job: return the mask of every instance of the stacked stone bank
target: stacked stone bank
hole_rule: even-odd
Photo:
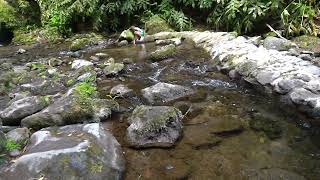
[[[231,33],[219,32],[199,32],[194,31],[190,32],[183,32],[177,33],[167,32],[159,33],[153,36],[154,39],[163,39],[177,37],[182,37],[190,39],[195,42],[196,46],[201,47],[208,51],[211,57],[212,63],[216,64],[219,68],[231,74],[239,74],[243,79],[251,84],[263,87],[268,92],[273,92],[279,94],[287,100],[286,102],[296,106],[301,111],[306,113],[316,119],[320,119],[320,68],[309,61],[304,60],[295,56],[291,55],[289,51],[280,51],[267,49],[257,43],[254,38],[246,38],[238,35],[238,37]]]

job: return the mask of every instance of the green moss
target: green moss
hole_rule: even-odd
[[[150,132],[161,132],[162,129],[168,126],[166,125],[169,123],[171,118],[176,118],[177,116],[177,109],[173,108],[171,108],[166,112],[164,113],[159,115],[159,116],[154,118],[146,123],[145,126],[138,131],[138,134],[144,134]],[[135,110],[134,115],[135,116],[142,116],[144,115],[146,110],[145,107],[141,106],[143,107],[137,107],[139,108]]]
[[[100,173],[101,173],[103,168],[103,164],[100,162],[93,164],[89,164],[89,168],[90,170],[93,174]]]
[[[48,105],[49,105],[51,101],[51,97],[49,96],[42,96],[41,95],[40,100],[43,104],[47,106]]]
[[[103,39],[103,37],[99,35],[97,35],[93,33],[89,34],[81,35],[76,35],[73,37],[67,40],[72,42],[69,48],[71,51],[75,51],[80,50],[86,46],[87,45],[92,45]]]
[[[171,45],[164,46],[154,52],[153,52],[149,55],[149,59],[153,61],[159,61],[165,59],[166,59],[173,56],[176,52],[176,48],[175,45],[171,44]]]
[[[320,38],[313,36],[304,35],[299,37],[293,39],[293,40],[299,47],[307,50],[311,50],[317,46],[320,46]]]
[[[153,15],[145,24],[146,32],[151,35],[151,34],[155,34],[161,32],[173,32],[173,29],[168,25],[166,21],[159,16],[157,15]]]
[[[25,31],[21,29],[16,29],[18,30],[14,30],[14,37],[12,41],[15,43],[28,44],[30,44],[36,42],[36,35],[32,32]]]
[[[21,148],[21,146],[13,140],[11,139],[7,139],[4,146],[6,151],[11,152],[9,151],[16,150],[20,150]]]
[[[97,88],[90,83],[84,82],[77,84],[75,88],[76,91],[81,97],[86,98],[87,98],[95,94],[97,89]]]

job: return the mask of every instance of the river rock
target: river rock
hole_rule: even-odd
[[[300,58],[307,61],[312,61],[313,59],[311,55],[309,54],[302,54],[298,56]]]
[[[156,40],[156,45],[166,45],[175,44],[173,45],[178,46],[182,44],[182,39],[180,38],[171,38],[173,39],[158,40]]]
[[[119,180],[123,178],[125,167],[125,162],[120,145],[114,137],[98,123],[92,123],[94,124],[78,125],[71,125],[59,128],[55,127],[48,128],[34,133],[31,137],[30,142],[22,156],[17,159],[8,167],[2,169],[0,175],[0,179],[12,179],[26,180],[35,178],[39,179],[43,178],[48,179],[63,179],[67,180],[76,179],[85,179],[106,180],[108,179]]]
[[[110,94],[113,96],[125,97],[129,97],[133,95],[134,94],[132,89],[130,89],[126,86],[122,84],[120,84],[114,87],[110,90]]]
[[[119,43],[117,44],[119,47],[126,46],[130,43],[126,40],[122,40],[124,41],[117,42]]]
[[[106,66],[103,71],[104,71],[104,74],[108,76],[112,75],[116,75],[120,73],[124,68],[124,64],[123,63],[119,63],[112,62],[108,63],[107,62]]]
[[[126,135],[129,145],[137,148],[156,147],[171,147],[178,140],[181,135],[183,129],[181,120],[182,118],[182,113],[174,107],[162,106],[153,106],[155,107],[147,106],[138,106],[133,112],[131,117],[128,120],[130,125],[127,130],[127,135]]]
[[[62,91],[66,88],[65,87],[62,83],[58,81],[48,80],[43,79],[41,80],[26,84],[22,84],[21,86],[21,90],[23,91],[27,91],[31,92],[32,95],[38,96],[38,95],[42,96],[49,95],[53,95]]]
[[[7,139],[9,139],[13,141],[17,144],[21,145],[23,147],[28,142],[30,134],[30,132],[28,128],[19,128],[15,129],[11,131],[6,134]]]
[[[20,48],[17,50],[17,54],[23,54],[27,52],[25,49]]]
[[[77,93],[73,88],[64,95],[46,108],[39,112],[25,118],[21,122],[21,126],[35,129],[39,129],[50,126],[60,126],[68,124],[73,124],[85,122],[97,122],[103,120],[107,117],[111,115],[111,109],[117,106],[114,101],[104,100],[101,102],[102,100],[83,97]]]
[[[176,51],[176,46],[173,44],[169,44],[171,45],[167,45],[162,47],[151,53],[150,52],[149,58],[150,60],[155,61],[160,61],[171,57],[175,55]]]
[[[33,114],[38,112],[45,108],[48,104],[47,103],[44,99],[44,97],[32,96],[30,97],[26,97],[22,99],[16,101],[10,104],[7,108],[0,112],[0,118],[1,118],[4,125],[20,125],[21,120],[26,117]]]
[[[190,88],[179,85],[170,84],[166,83],[162,83],[160,82],[153,86],[143,89],[142,92],[143,97],[151,104],[166,103],[183,97],[188,96],[194,93],[195,92],[191,89]]]
[[[271,36],[267,37],[264,41],[264,47],[267,49],[272,49],[280,51],[285,51],[289,50],[291,46],[291,42],[287,40],[275,37],[272,37]]]
[[[78,69],[82,67],[89,66],[93,66],[93,63],[89,61],[81,59],[80,59],[73,61],[71,66],[73,70],[74,69]]]

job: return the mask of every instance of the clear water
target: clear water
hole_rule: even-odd
[[[320,179],[320,152],[318,128],[314,126],[311,121],[294,110],[281,107],[278,103],[277,98],[260,93],[244,83],[230,81],[228,77],[212,68],[208,54],[189,43],[186,43],[179,48],[176,57],[154,64],[146,59],[146,55],[157,48],[154,44],[147,44],[144,48],[140,45],[120,48],[116,47],[110,47],[103,49],[97,49],[84,53],[85,60],[99,51],[108,54],[120,63],[125,58],[131,58],[134,63],[126,66],[126,71],[121,77],[111,78],[101,77],[98,81],[98,89],[102,98],[107,98],[110,88],[118,84],[124,84],[135,91],[137,98],[129,99],[117,99],[121,106],[132,110],[136,105],[146,104],[141,98],[141,89],[151,86],[158,82],[164,82],[188,86],[196,90],[196,95],[161,105],[173,105],[187,113],[184,119],[184,131],[183,135],[173,148],[167,148],[133,149],[128,146],[125,139],[127,124],[126,119],[130,116],[130,112],[118,113],[113,114],[110,120],[103,125],[113,133],[122,146],[127,162],[127,168],[125,179],[193,179],[197,180],[208,179],[222,180],[243,179],[305,179],[316,180]],[[66,46],[62,45],[56,48],[52,47],[42,51],[43,47],[34,47],[24,58],[54,56],[59,56],[59,52]],[[8,57],[15,57],[9,49],[0,49],[0,53],[5,51]],[[23,57],[16,57],[15,59],[23,59]]]

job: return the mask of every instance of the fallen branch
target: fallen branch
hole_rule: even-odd
[[[273,28],[268,24],[266,24],[268,28],[278,36],[278,37],[282,39],[287,40],[286,38],[285,38]]]

